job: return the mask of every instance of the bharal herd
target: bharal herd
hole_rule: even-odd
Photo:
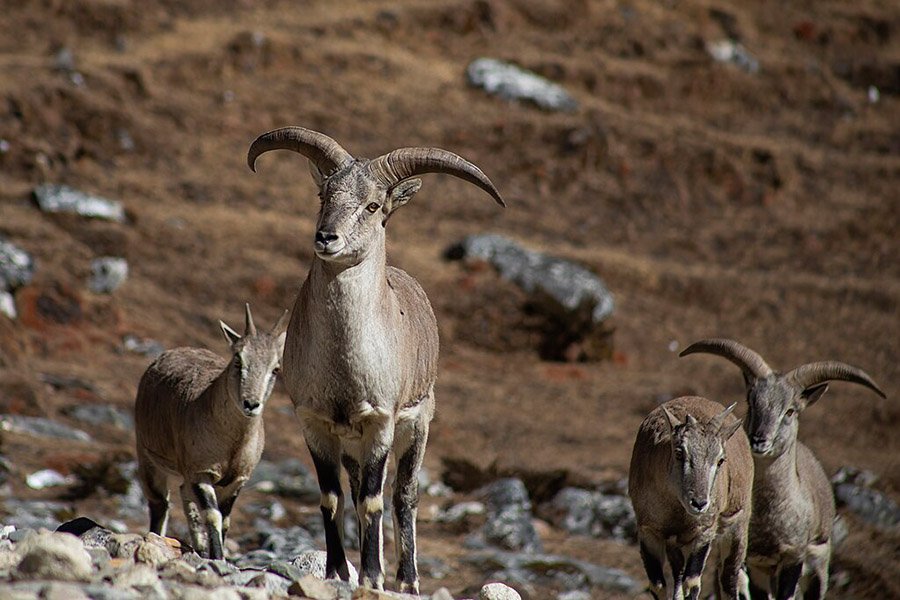
[[[321,199],[314,243],[315,256],[289,317],[286,311],[270,331],[258,331],[247,304],[243,335],[219,322],[232,352],[229,360],[199,348],[175,348],[157,357],[141,378],[135,403],[138,474],[149,508],[151,532],[166,534],[170,476],[182,480],[180,492],[195,550],[211,558],[223,558],[224,538],[236,498],[259,461],[265,441],[261,413],[281,371],[318,475],[326,540],[326,577],[350,579],[343,547],[341,465],[347,472],[360,530],[360,585],[384,589],[383,527],[383,487],[390,459],[395,475],[393,498],[399,591],[418,593],[416,554],[417,473],[422,462],[434,408],[439,345],[436,319],[422,287],[406,272],[386,264],[386,223],[422,186],[418,174],[448,173],[478,186],[503,207],[499,191],[478,167],[449,151],[433,148],[401,148],[371,160],[353,157],[329,136],[299,127],[285,127],[261,135],[250,145],[248,164],[253,171],[260,154],[281,148],[306,156]],[[640,551],[654,598],[694,599],[715,594],[721,598],[823,598],[827,589],[834,502],[827,477],[810,450],[797,440],[799,414],[823,395],[830,380],[851,380],[884,395],[865,372],[837,361],[807,364],[783,374],[772,370],[758,354],[732,340],[712,339],[691,344],[681,355],[702,352],[722,356],[741,368],[747,390],[747,417],[740,421],[729,408],[700,397],[680,397],[657,407],[642,422],[633,448],[628,487],[638,522]]]

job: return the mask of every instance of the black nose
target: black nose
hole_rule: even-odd
[[[702,511],[708,505],[708,501],[702,500],[690,499],[690,505],[698,511]]]
[[[243,404],[245,410],[249,411],[253,411],[257,409],[260,405],[260,403],[256,402],[244,401]]]
[[[338,239],[338,235],[334,233],[318,230],[315,235],[315,242],[325,245]]]
[[[750,440],[750,444],[753,449],[762,449],[767,446],[767,442],[765,438],[756,436],[752,436]]]

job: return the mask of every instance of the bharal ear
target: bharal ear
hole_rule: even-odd
[[[285,310],[272,329],[271,333],[276,339],[277,352],[280,357],[283,352],[286,336],[286,330],[289,323],[289,319],[290,311]]]
[[[242,336],[235,331],[222,321],[220,319],[219,324],[221,329],[228,343],[232,346],[240,340]]]
[[[805,389],[801,394],[802,404],[802,408],[806,408],[816,402],[828,389],[828,383],[824,383],[815,385]]]
[[[396,209],[405,204],[415,195],[421,187],[422,183],[420,179],[415,178],[402,181],[388,190],[386,201],[384,205],[385,217],[385,221]]]
[[[311,159],[308,163],[309,171],[311,175],[317,186],[317,187],[321,188],[324,181],[325,177],[315,164]]]

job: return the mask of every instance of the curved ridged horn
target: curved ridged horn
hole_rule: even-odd
[[[256,327],[253,321],[249,303],[245,303],[245,329],[244,336],[252,335],[256,335],[257,333]]]
[[[327,135],[301,127],[293,126],[276,129],[263,134],[256,138],[249,148],[247,159],[247,163],[251,170],[255,172],[255,162],[260,155],[271,150],[284,149],[296,152],[304,156],[314,163],[318,170],[326,176],[354,158],[334,140]]]
[[[680,357],[695,353],[708,353],[720,356],[730,361],[739,367],[743,372],[756,378],[764,378],[771,374],[772,370],[758,353],[733,340],[725,339],[705,339],[692,344],[679,353]]]
[[[784,377],[795,384],[801,391],[817,384],[832,380],[843,380],[863,385],[871,389],[883,398],[887,398],[885,394],[871,378],[868,374],[860,369],[838,361],[823,361],[803,365],[787,373]]]
[[[710,419],[709,424],[716,432],[720,431],[728,415],[731,414],[737,405],[737,403],[732,403],[732,404],[716,415]]]
[[[429,173],[443,173],[455,176],[477,186],[492,196],[497,203],[505,207],[506,205],[496,188],[487,176],[475,165],[452,152],[436,148],[409,147],[395,150],[370,161],[368,166],[369,172],[387,187],[391,187],[404,180],[417,175]]]

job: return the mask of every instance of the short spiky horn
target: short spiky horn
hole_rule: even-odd
[[[883,398],[887,397],[869,375],[860,369],[838,361],[823,361],[803,365],[787,373],[784,377],[795,384],[799,389],[803,390],[820,383],[832,380],[843,380],[866,386],[875,392]]]
[[[771,374],[772,370],[759,354],[735,341],[727,339],[706,339],[691,344],[678,355],[682,357],[694,353],[709,353],[723,357],[735,364],[746,374],[756,378],[764,378]]]
[[[301,127],[292,126],[278,129],[262,134],[252,143],[248,152],[247,163],[251,170],[255,171],[255,162],[260,155],[271,150],[284,149],[296,152],[304,156],[314,163],[320,172],[327,176],[354,158],[334,140],[327,135]]]
[[[245,303],[245,329],[244,336],[252,335],[256,335],[257,332],[252,316],[249,303]]]
[[[732,404],[716,415],[710,419],[709,424],[713,429],[717,432],[721,430],[726,418],[733,412],[737,404],[738,403],[732,403]]]
[[[443,173],[453,175],[477,186],[492,196],[496,202],[502,206],[506,206],[498,191],[491,181],[478,167],[454,153],[437,148],[410,147],[395,150],[370,161],[368,167],[371,174],[387,187],[391,187],[404,180],[417,175],[429,173]]]

